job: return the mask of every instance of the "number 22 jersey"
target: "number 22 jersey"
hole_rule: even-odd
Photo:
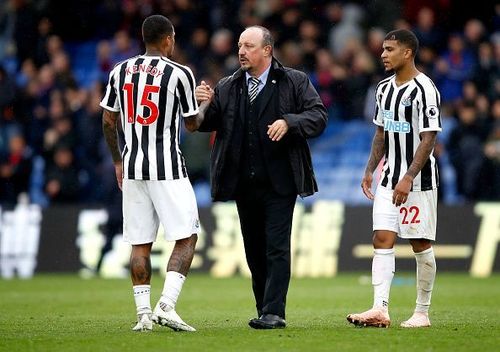
[[[384,129],[385,143],[385,158],[380,180],[380,185],[393,190],[400,179],[402,179],[412,162],[420,141],[420,133],[426,131],[441,131],[440,106],[440,95],[431,79],[423,73],[419,73],[415,78],[398,87],[395,82],[395,75],[390,76],[379,83],[376,89],[376,110],[373,122]],[[432,153],[420,172],[414,179],[412,191],[423,191],[437,188],[439,184],[439,176],[435,158]]]

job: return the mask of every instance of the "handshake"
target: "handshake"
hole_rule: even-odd
[[[206,101],[206,102],[210,103],[214,95],[214,91],[205,81],[201,81],[201,84],[195,88],[195,95],[196,99],[199,104]]]
[[[190,116],[184,117],[184,123],[187,130],[191,132],[197,131],[205,117],[205,113],[213,98],[214,94],[214,90],[203,80],[200,85],[195,88],[195,97],[199,105],[200,110],[198,114]]]

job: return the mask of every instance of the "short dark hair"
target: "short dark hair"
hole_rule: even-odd
[[[163,37],[168,36],[173,34],[174,30],[173,26],[170,20],[164,16],[160,15],[151,15],[145,19],[142,25],[142,31],[143,39],[145,44],[151,44],[158,43]]]
[[[384,40],[395,40],[411,49],[415,58],[419,48],[419,42],[417,38],[414,33],[408,30],[401,29],[391,31],[387,34]]]
[[[262,44],[264,46],[270,45],[273,49],[274,45],[274,39],[270,31],[266,28],[262,26],[258,25],[254,25],[254,26],[247,27],[246,29],[253,28],[257,28],[261,30],[263,35],[263,39]]]

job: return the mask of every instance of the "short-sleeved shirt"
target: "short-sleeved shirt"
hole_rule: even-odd
[[[187,67],[174,62],[165,57],[140,55],[117,64],[110,73],[105,94],[100,104],[103,108],[115,112],[120,112],[121,118],[121,124],[125,138],[125,146],[122,153],[124,178],[139,180],[169,180],[187,177],[184,159],[179,147],[181,117],[191,116],[197,114],[199,110],[194,93],[195,81],[191,70]]]
[[[404,176],[412,162],[420,141],[420,133],[426,131],[441,131],[440,104],[440,95],[431,79],[423,73],[419,73],[415,78],[398,87],[395,82],[395,75],[382,80],[376,88],[376,110],[373,122],[377,125],[384,128],[385,144],[385,159],[380,180],[380,185],[393,190],[399,181]],[[439,184],[439,176],[436,161],[432,153],[418,175],[414,178],[412,191],[423,191],[437,188]]]

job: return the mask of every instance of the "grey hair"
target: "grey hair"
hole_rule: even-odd
[[[270,45],[273,50],[274,48],[274,39],[270,31],[265,27],[258,25],[254,25],[246,28],[246,29],[255,28],[259,29],[262,31],[263,39],[262,43],[264,47],[265,46]]]

